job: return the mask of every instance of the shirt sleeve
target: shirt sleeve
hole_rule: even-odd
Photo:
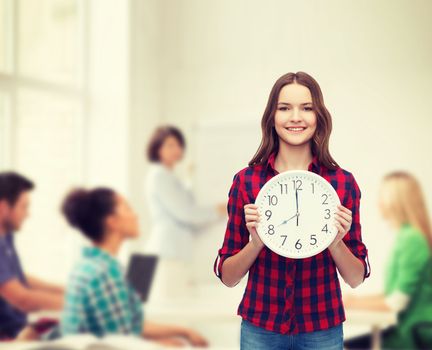
[[[417,289],[419,284],[423,283],[422,273],[430,257],[428,244],[424,237],[420,234],[411,234],[404,239],[398,245],[396,261],[397,271],[397,276],[394,285],[394,289],[406,294],[412,296]]]
[[[239,252],[249,241],[249,232],[247,229],[244,214],[244,206],[245,204],[242,195],[240,179],[238,173],[233,177],[233,182],[230,188],[228,196],[229,197],[227,206],[228,216],[228,220],[222,247],[218,250],[218,254],[214,263],[214,271],[217,277],[222,281],[222,265],[227,258]]]
[[[159,202],[177,221],[195,228],[198,228],[215,221],[219,218],[216,208],[209,206],[198,205],[191,191],[186,188],[181,182],[176,180],[173,175],[162,172],[154,179],[154,189],[155,197]]]
[[[344,236],[343,240],[344,242],[355,256],[360,259],[364,266],[364,275],[363,280],[370,276],[370,267],[368,255],[368,251],[365,245],[362,241],[361,225],[360,220],[360,207],[361,191],[353,175],[351,174],[350,186],[350,190],[347,202],[344,206],[352,211],[352,222],[351,227],[348,233]]]
[[[102,329],[103,333],[128,334],[133,334],[137,332],[134,326],[134,318],[132,310],[130,310],[130,303],[126,285],[119,280],[107,273],[99,275],[90,282],[87,292],[89,306],[94,312],[100,328]]]
[[[4,256],[3,252],[0,251],[0,286],[13,279],[17,278],[17,276],[8,268],[7,264],[4,263],[6,260]]]
[[[7,248],[0,246],[0,286],[13,279],[18,279],[17,275],[14,271],[10,269],[8,262],[9,259],[7,255]]]

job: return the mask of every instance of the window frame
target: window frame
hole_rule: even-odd
[[[0,70],[0,95],[4,95],[7,107],[3,114],[2,124],[6,126],[6,130],[1,130],[1,134],[8,135],[7,140],[1,143],[4,148],[0,160],[0,168],[15,168],[17,158],[15,141],[17,133],[16,126],[19,117],[18,112],[18,94],[21,89],[26,89],[48,94],[59,95],[65,98],[74,100],[79,106],[80,112],[77,117],[81,119],[82,128],[80,137],[83,143],[81,149],[81,180],[84,180],[87,170],[86,163],[85,150],[88,143],[87,133],[90,117],[89,102],[90,98],[89,79],[89,3],[84,0],[76,0],[78,11],[78,33],[81,45],[80,74],[79,85],[62,82],[57,83],[50,80],[25,76],[18,71],[19,49],[18,27],[20,18],[18,11],[20,4],[20,0],[3,0],[5,4],[5,15],[9,20],[2,21],[5,25],[6,59],[7,64],[4,70]]]

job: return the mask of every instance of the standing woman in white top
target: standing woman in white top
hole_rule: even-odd
[[[212,206],[202,206],[197,204],[192,193],[180,180],[176,175],[174,171],[176,164],[183,159],[185,147],[185,138],[179,129],[173,126],[161,126],[156,129],[151,138],[147,150],[147,154],[150,165],[146,180],[146,196],[152,223],[151,233],[145,249],[147,253],[155,254],[159,256],[156,274],[151,291],[150,300],[161,299],[167,299],[172,297],[189,295],[191,291],[191,273],[192,251],[194,236],[206,226],[226,216],[226,203]]]

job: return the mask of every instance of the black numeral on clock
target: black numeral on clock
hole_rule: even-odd
[[[300,242],[300,238],[295,244],[295,248],[298,250],[300,250],[302,248],[302,244]]]
[[[302,190],[301,185],[302,187],[302,181],[298,179],[299,180],[292,180],[294,189],[294,191],[298,190]]]
[[[267,210],[266,209],[265,214],[267,218],[267,221],[271,218],[272,214],[271,210]]]
[[[276,195],[271,195],[267,196],[269,200],[269,205],[277,205],[278,201],[278,199]]]
[[[330,209],[325,209],[326,214],[324,218],[327,219],[331,218],[330,217]]]
[[[287,235],[281,235],[282,238],[283,236],[283,240],[282,245],[284,245],[287,237]]]
[[[268,228],[268,232],[266,232],[270,235],[273,235],[275,233],[274,229],[274,225],[269,225]]]
[[[323,205],[327,205],[328,204],[327,199],[328,199],[328,195],[326,194],[322,194],[322,197],[324,197],[324,199],[322,203]]]
[[[327,224],[325,224],[322,230],[322,232],[324,232],[328,233],[328,231]]]
[[[316,245],[317,241],[315,233],[314,235],[313,233],[310,237],[311,240],[310,245]]]

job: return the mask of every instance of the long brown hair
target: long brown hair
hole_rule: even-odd
[[[311,93],[314,108],[317,118],[317,128],[313,138],[312,147],[312,154],[317,156],[320,163],[330,169],[337,169],[339,166],[329,153],[329,139],[332,128],[332,121],[331,116],[324,104],[322,93],[320,88],[315,79],[306,73],[300,71],[296,73],[291,72],[283,75],[276,81],[270,93],[266,107],[261,121],[262,139],[259,147],[252,159],[248,164],[250,166],[265,163],[272,152],[277,152],[279,148],[279,138],[274,127],[274,120],[280,91],[286,85],[296,83],[303,85],[309,89]]]
[[[410,172],[402,171],[394,171],[384,176],[381,185],[381,200],[394,221],[400,225],[404,223],[410,224],[423,234],[428,241],[430,249],[432,250],[432,229],[427,207],[420,184],[416,178]]]

